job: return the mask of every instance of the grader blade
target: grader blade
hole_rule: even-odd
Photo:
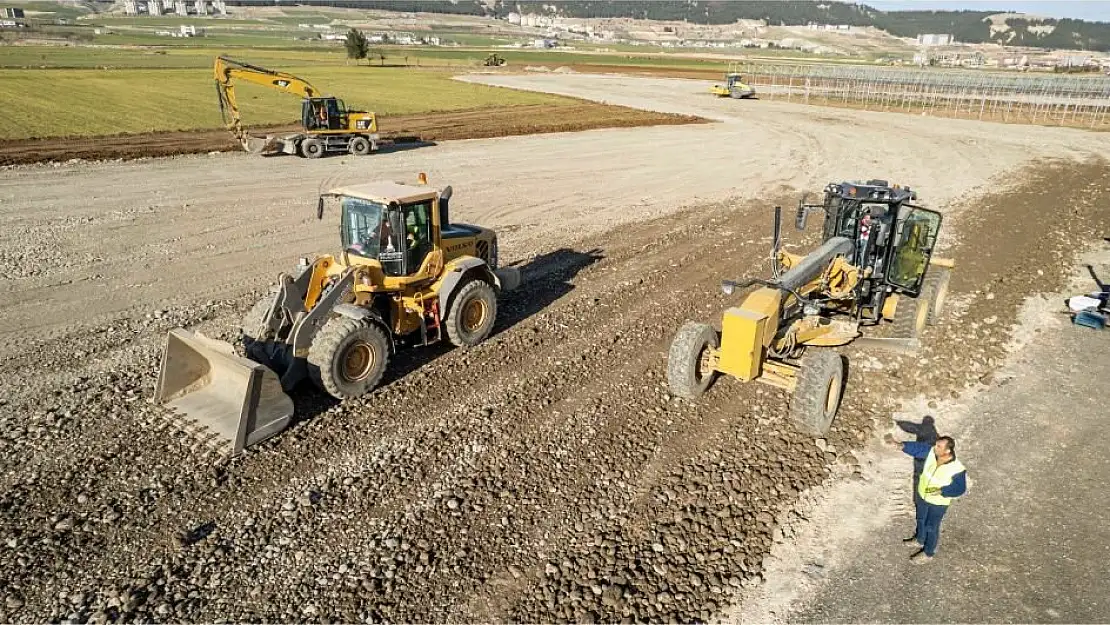
[[[154,401],[173,409],[185,423],[186,429],[192,427],[205,442],[232,455],[275,435],[288,426],[294,411],[293,402],[282,390],[278,375],[263,365],[236,355],[230,344],[182,329],[169,331],[163,357]]]

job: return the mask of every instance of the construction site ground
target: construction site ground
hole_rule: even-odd
[[[1102,242],[1110,228],[1110,151],[1103,135],[1068,129],[1011,126],[755,101],[718,100],[688,81],[554,74],[473,78],[662,112],[695,115],[720,122],[459,141],[359,158],[269,159],[234,153],[138,161],[14,167],[0,174],[0,257],[7,268],[0,307],[0,551],[1,620],[387,620],[400,621],[707,620],[773,604],[760,591],[784,598],[797,573],[781,551],[807,537],[805,516],[839,485],[865,483],[884,452],[871,449],[906,401],[958,406],[981,388],[1000,387],[1021,305],[1030,295],[1059,292],[1081,251]],[[323,187],[374,179],[413,179],[418,171],[454,188],[453,217],[498,229],[504,259],[522,267],[526,286],[505,297],[496,335],[478,348],[417,353],[404,357],[384,388],[361,400],[337,403],[305,387],[296,395],[297,421],[288,431],[229,463],[202,454],[150,402],[166,330],[183,324],[231,340],[240,316],[298,256],[336,248],[335,215],[316,221],[314,194]],[[950,312],[925,333],[923,351],[913,357],[845,348],[852,366],[844,406],[828,437],[814,441],[786,421],[787,397],[776,389],[722,379],[696,404],[669,397],[662,375],[670,339],[684,319],[714,320],[735,299],[719,294],[720,279],[767,274],[771,205],[791,206],[802,191],[817,192],[830,180],[874,177],[910,185],[946,215],[943,254],[956,258]],[[951,517],[951,554],[997,544],[959,527],[971,507]],[[812,233],[787,235],[792,251],[812,245]],[[1067,386],[1040,386],[1046,405]],[[974,429],[968,438],[985,442],[991,432]]]

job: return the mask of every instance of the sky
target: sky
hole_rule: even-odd
[[[859,2],[883,11],[902,10],[957,10],[996,11],[1001,12],[1009,10],[1047,17],[1062,18],[1074,18],[1092,21],[1110,22],[1110,0],[1023,0],[1013,1],[979,0],[859,0]]]

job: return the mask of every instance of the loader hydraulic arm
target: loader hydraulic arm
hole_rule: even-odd
[[[320,92],[307,81],[291,74],[244,63],[220,55],[215,61],[214,72],[221,113],[225,126],[244,144],[248,137],[242,125],[232,79],[239,79],[251,83],[269,87],[306,98],[319,96]]]

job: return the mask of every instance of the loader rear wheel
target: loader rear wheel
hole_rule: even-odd
[[[484,341],[492,331],[497,315],[497,303],[496,294],[490,284],[479,278],[465,284],[457,293],[445,320],[448,338],[453,345],[460,347],[471,347]]]
[[[948,268],[942,267],[932,267],[927,274],[922,290],[923,296],[928,296],[929,305],[927,319],[927,324],[931,326],[936,325],[943,312],[948,292],[951,274]]]
[[[307,158],[318,158],[322,156],[324,152],[324,145],[319,139],[313,138],[302,140],[300,147],[302,155]]]
[[[371,143],[366,137],[356,136],[351,139],[348,145],[348,149],[351,154],[360,156],[369,154],[371,151]]]
[[[667,372],[669,386],[674,395],[688,399],[695,399],[703,394],[711,384],[716,375],[715,353],[719,346],[719,336],[712,326],[702,323],[688,321],[681,326],[672,343],[669,354]]]
[[[380,382],[388,365],[389,357],[388,339],[381,328],[371,323],[346,317],[334,317],[324,325],[314,339],[307,358],[309,374],[318,387],[339,399],[355,398],[372,391]]]
[[[827,433],[840,405],[844,386],[844,361],[841,355],[831,350],[819,350],[807,355],[802,359],[790,408],[792,418],[802,430],[815,436],[822,436]]]

